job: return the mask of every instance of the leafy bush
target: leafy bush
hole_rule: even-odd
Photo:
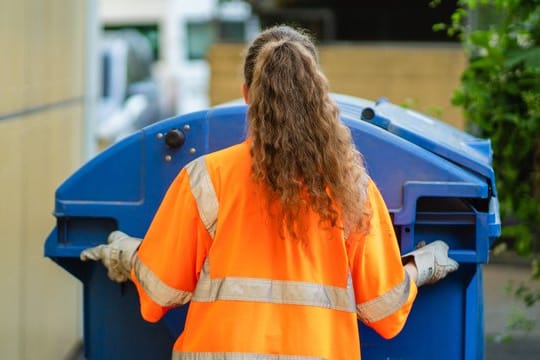
[[[458,0],[458,5],[450,20],[450,24],[435,24],[434,30],[445,30],[451,36],[458,36],[469,57],[469,63],[461,79],[461,86],[454,94],[453,103],[463,107],[470,131],[477,136],[491,138],[494,151],[493,164],[495,170],[503,224],[503,237],[520,255],[537,255],[540,247],[540,0]],[[540,277],[540,268],[537,261],[532,261],[536,277]],[[442,0],[435,0],[430,3],[435,6]]]

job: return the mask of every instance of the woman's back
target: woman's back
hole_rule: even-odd
[[[251,177],[250,140],[242,144],[205,156],[205,164],[219,204],[216,228],[190,307],[190,318],[196,320],[187,322],[183,336],[179,339],[178,350],[196,352],[211,348],[237,353],[293,354],[328,359],[350,359],[359,357],[358,333],[356,321],[356,310],[346,246],[340,228],[323,229],[318,214],[310,211],[300,215],[306,218],[304,240],[291,238],[282,231],[276,217],[272,216],[260,184],[256,184]],[[204,334],[202,344],[197,334]],[[273,211],[279,211],[279,206],[272,206]],[[284,337],[282,329],[290,329]],[[345,358],[342,349],[347,349]]]

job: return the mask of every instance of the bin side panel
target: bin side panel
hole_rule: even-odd
[[[472,265],[470,266],[475,266],[474,274],[467,286],[467,293],[465,307],[466,322],[465,325],[465,342],[464,359],[467,360],[484,359],[485,350],[484,333],[484,313],[483,290],[483,273],[482,264]]]
[[[461,268],[457,273],[452,274],[442,282],[420,288],[418,295],[408,319],[401,333],[394,338],[389,340],[383,339],[372,330],[362,324],[359,324],[362,359],[368,360],[375,359],[399,359],[403,360],[432,359],[449,360],[464,359],[466,333],[465,328],[467,323],[473,324],[479,319],[467,319],[471,314],[466,312],[464,307],[467,302],[478,302],[478,292],[471,293],[467,291],[467,286],[475,275],[476,268],[472,266]],[[481,353],[476,353],[470,359],[476,358]]]
[[[100,264],[94,264],[87,279],[84,284],[84,333],[85,355],[87,359],[111,360],[116,359],[143,359],[170,360],[172,348],[175,340],[170,334],[163,322],[152,324],[144,321],[140,315],[138,296],[132,283],[114,283],[107,278],[106,271]]]

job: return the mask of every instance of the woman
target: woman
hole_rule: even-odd
[[[316,48],[307,36],[289,27],[277,26],[262,32],[249,47],[245,60],[242,93],[248,106],[248,137],[245,142],[194,160],[181,171],[170,187],[142,243],[120,232],[111,233],[108,244],[84,251],[81,259],[102,260],[109,270],[109,276],[116,281],[133,280],[139,292],[142,316],[149,321],[156,322],[171,308],[191,301],[184,330],[174,346],[172,359],[360,359],[357,317],[385,338],[394,337],[403,327],[420,285],[439,280],[458,265],[447,257],[447,245],[435,242],[411,254],[403,267],[391,221],[381,195],[367,174],[347,128],[340,122],[337,105],[329,98],[328,84],[318,65]]]

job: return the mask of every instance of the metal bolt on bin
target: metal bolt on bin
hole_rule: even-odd
[[[484,358],[482,266],[488,259],[490,246],[500,234],[500,222],[490,142],[470,135],[433,118],[395,105],[385,99],[375,102],[343,95],[332,94],[341,111],[342,121],[350,128],[357,148],[364,156],[369,173],[380,189],[391,215],[402,253],[410,252],[419,241],[430,242],[440,238],[449,244],[451,257],[461,263],[458,271],[439,283],[421,288],[408,320],[402,332],[392,340],[385,340],[359,323],[363,359],[429,359],[468,360]],[[83,249],[103,243],[112,230],[119,229],[137,237],[143,237],[167,188],[182,167],[196,157],[243,141],[245,137],[246,106],[232,104],[176,117],[153,124],[110,147],[80,168],[57,189],[54,214],[58,222],[45,242],[45,254],[80,280],[83,284],[84,338],[85,355],[87,359],[169,359],[174,341],[183,328],[187,305],[169,312],[158,324],[147,323],[140,316],[137,294],[131,283],[118,284],[109,280],[102,265],[94,262],[82,263],[78,256]]]

